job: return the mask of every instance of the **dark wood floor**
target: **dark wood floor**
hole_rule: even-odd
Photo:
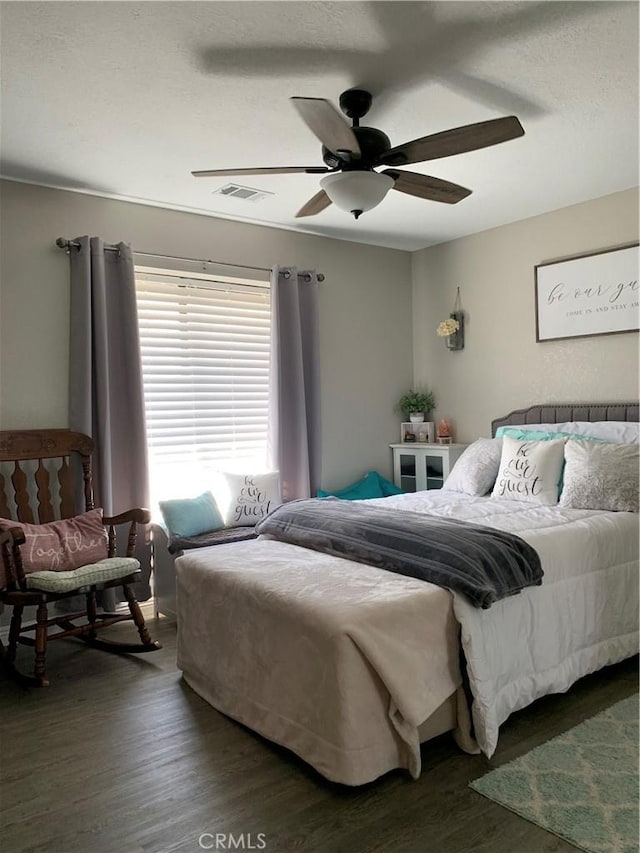
[[[471,791],[466,784],[491,768],[510,760],[637,690],[637,658],[582,680],[567,694],[546,698],[512,717],[503,728],[499,748],[492,761],[460,753],[446,734],[423,748],[423,772],[418,782],[397,771],[367,786],[353,789],[329,783],[295,757],[217,713],[183,684],[175,667],[175,632],[170,624],[150,622],[165,649],[150,655],[120,659],[70,641],[53,644],[50,656],[50,689],[29,691],[0,679],[0,849],[5,853],[143,853],[202,850],[197,839],[204,833],[244,834],[245,849],[258,849],[263,833],[266,853],[423,853],[544,853],[548,851],[576,851],[572,846]]]

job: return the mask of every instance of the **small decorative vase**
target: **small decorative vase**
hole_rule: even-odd
[[[410,413],[409,418],[411,423],[420,423],[424,422],[424,412],[420,413]]]

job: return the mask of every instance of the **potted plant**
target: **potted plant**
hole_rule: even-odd
[[[412,390],[400,397],[396,409],[409,416],[409,420],[413,423],[418,423],[424,421],[425,414],[430,412],[435,406],[435,399],[432,392],[419,392]]]

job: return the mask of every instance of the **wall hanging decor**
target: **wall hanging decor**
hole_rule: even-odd
[[[590,254],[570,257],[554,262],[540,264],[535,267],[536,325],[536,342],[638,331],[640,326],[638,279],[639,254],[638,243]]]
[[[436,332],[438,336],[443,337],[449,350],[462,350],[464,347],[464,317],[461,305],[460,289],[458,286],[454,307],[448,319],[441,322],[438,326]]]

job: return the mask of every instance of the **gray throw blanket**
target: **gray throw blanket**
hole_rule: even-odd
[[[537,552],[521,538],[506,532],[461,521],[335,499],[312,499],[285,503],[256,525],[256,532],[279,540],[423,580],[465,594],[475,607],[489,608],[493,602],[514,594],[526,587],[541,584],[543,573]]]

